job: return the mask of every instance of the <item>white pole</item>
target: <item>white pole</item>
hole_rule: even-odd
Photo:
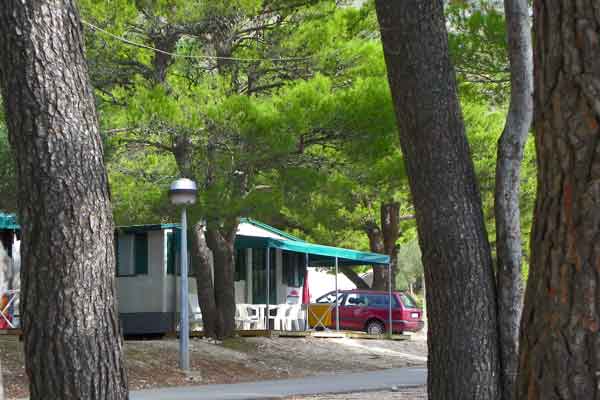
[[[393,325],[392,312],[392,280],[391,267],[391,263],[388,263],[388,296],[389,296],[388,300],[389,304],[388,303],[389,319],[388,334],[389,338],[391,338],[393,334],[393,328],[392,323]]]
[[[335,305],[336,311],[336,331],[339,331],[340,326],[339,325],[339,301],[338,280],[338,259],[339,258],[335,257],[335,279],[336,299],[336,307]]]
[[[309,297],[308,302],[308,303],[304,305],[306,307],[305,318],[306,318],[305,325],[305,330],[307,331],[310,329],[309,322],[310,301]],[[308,276],[309,258],[309,254],[305,252],[305,263],[306,271],[304,275],[305,280],[304,282],[304,286],[308,285]],[[304,289],[303,287],[303,291],[304,293]]]
[[[190,370],[189,351],[189,323],[188,300],[188,267],[187,244],[187,223],[186,208],[182,207],[181,226],[181,246],[180,250],[181,258],[181,263],[180,296],[180,368],[184,370]]]
[[[266,303],[266,326],[265,324],[266,330],[270,330],[270,313],[269,309],[270,303],[270,249],[271,248],[267,247],[266,252],[266,298],[267,296]]]

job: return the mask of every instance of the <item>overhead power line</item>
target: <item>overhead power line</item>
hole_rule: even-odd
[[[135,42],[126,38],[108,31],[82,19],[82,23],[90,28],[95,32],[99,32],[111,37],[124,43],[137,47],[146,49],[155,52],[179,58],[191,59],[214,60],[222,60],[242,62],[251,62],[268,61],[277,62],[300,61],[312,58],[312,56],[302,57],[274,58],[249,58],[227,57],[203,55],[191,55],[179,54],[166,51],[141,43]]]

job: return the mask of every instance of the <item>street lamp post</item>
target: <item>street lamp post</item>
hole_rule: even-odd
[[[189,370],[190,366],[189,357],[189,315],[188,292],[188,266],[187,243],[187,222],[186,205],[190,205],[196,202],[197,187],[195,182],[186,178],[181,178],[172,183],[169,192],[169,196],[172,204],[182,206],[181,221],[180,274],[181,272],[180,283],[180,369]]]

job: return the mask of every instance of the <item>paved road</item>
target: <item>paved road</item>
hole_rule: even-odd
[[[372,372],[320,376],[297,379],[278,380],[233,384],[180,387],[148,390],[131,392],[130,396],[131,400],[241,400],[274,399],[287,397],[295,395],[308,395],[330,393],[342,393],[389,389],[395,386],[414,386],[426,384],[426,369],[420,368],[399,368]]]

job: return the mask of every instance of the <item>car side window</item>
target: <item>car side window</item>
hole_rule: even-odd
[[[386,308],[386,310],[389,306],[389,295],[385,294],[379,294],[375,295],[369,295],[368,298],[369,296],[368,302],[370,307],[381,308]],[[392,296],[392,307],[394,308],[398,307],[398,304],[395,298],[395,297]]]
[[[362,294],[352,293],[347,296],[345,303],[346,306],[365,306],[369,305],[368,297]]]

